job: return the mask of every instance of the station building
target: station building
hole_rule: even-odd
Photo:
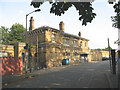
[[[88,47],[88,42],[89,40],[85,38],[81,37],[81,32],[78,32],[78,35],[76,35],[70,34],[65,32],[64,23],[62,20],[59,24],[59,29],[56,29],[48,26],[44,26],[34,29],[34,21],[33,17],[31,17],[30,22],[30,26],[29,31],[26,32],[22,34],[22,35],[24,39],[28,45],[34,47],[37,54],[37,61],[36,61],[38,66],[42,66],[49,67],[57,66],[62,64],[62,60],[65,59],[69,59],[69,62],[72,63],[76,61],[79,62],[87,62],[89,58],[88,55],[89,48]]]

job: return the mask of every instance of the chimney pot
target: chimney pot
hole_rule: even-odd
[[[29,31],[32,30],[34,30],[34,20],[32,16],[30,19],[30,24]]]
[[[64,32],[65,31],[64,28],[64,22],[62,20],[59,25],[59,29]]]
[[[80,33],[79,31],[78,36],[81,37],[81,32]]]

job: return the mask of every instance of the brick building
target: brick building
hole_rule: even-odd
[[[34,22],[33,17],[31,17],[30,24],[30,26],[29,31],[26,32],[21,35],[25,38],[24,39],[28,44],[29,45],[34,47],[35,49],[36,47],[37,57],[37,65],[40,66],[44,66],[51,67],[57,65],[61,65],[63,59],[69,59],[70,63],[77,61],[83,62],[88,60],[88,42],[89,40],[82,37],[80,32],[79,31],[78,36],[73,34],[65,33],[65,30],[63,20],[59,25],[59,30],[48,26],[44,26],[34,29]],[[28,37],[25,37],[26,36]]]

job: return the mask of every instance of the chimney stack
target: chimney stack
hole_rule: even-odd
[[[34,21],[33,17],[31,17],[30,22],[29,32],[30,30],[34,30]]]
[[[80,33],[79,31],[78,36],[81,37],[81,32]]]
[[[64,28],[64,22],[62,20],[59,25],[59,29],[64,32],[65,31]]]

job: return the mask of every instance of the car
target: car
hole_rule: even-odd
[[[102,60],[103,61],[109,60],[109,58],[107,57],[103,57]]]

